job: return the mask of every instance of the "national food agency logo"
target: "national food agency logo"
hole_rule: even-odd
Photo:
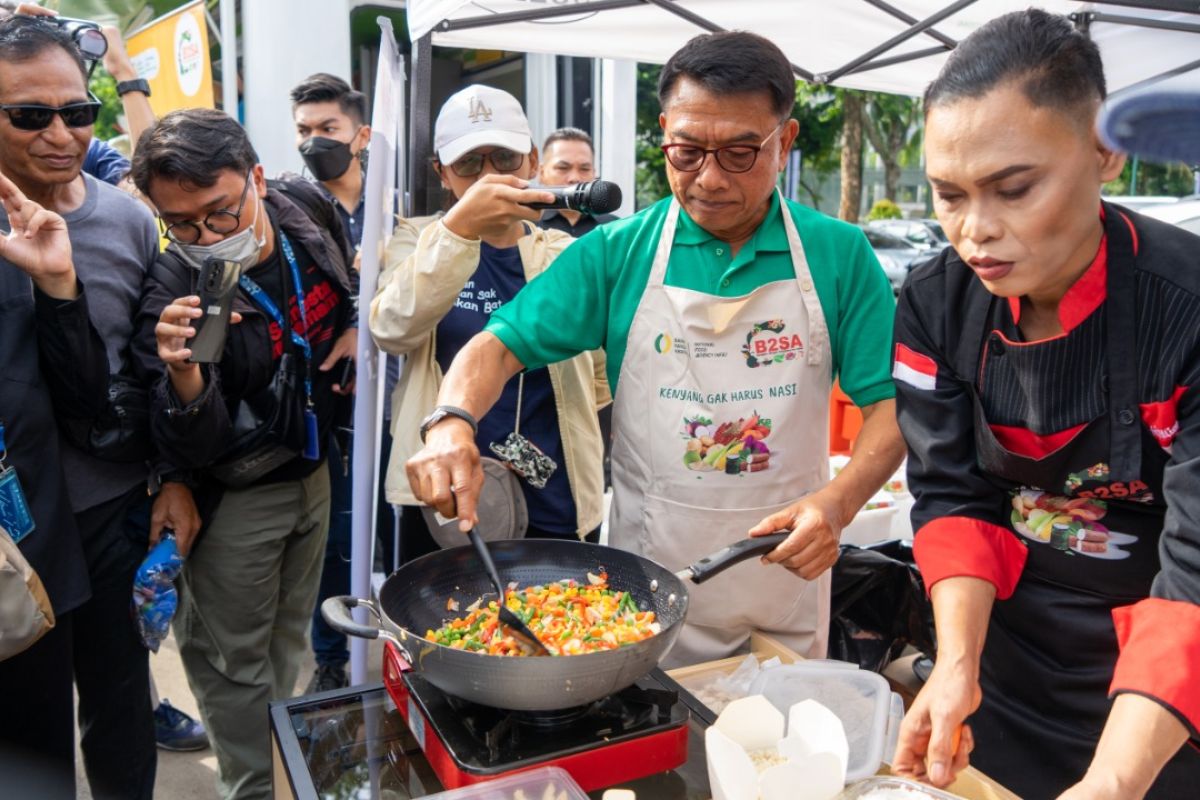
[[[783,320],[771,320],[755,324],[746,337],[746,341],[741,350],[746,359],[747,366],[752,368],[791,361],[803,356],[804,346],[800,336],[794,333],[785,333],[786,326]]]
[[[687,343],[670,335],[670,334],[664,331],[657,335],[653,340],[652,344],[655,352],[661,355],[665,355],[673,352],[677,354],[684,355],[688,355]]]

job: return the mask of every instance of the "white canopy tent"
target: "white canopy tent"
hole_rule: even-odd
[[[1078,15],[1077,24],[1087,26],[1103,52],[1109,84],[1113,91],[1185,66],[1200,67],[1200,4],[1186,0],[1128,0],[1124,2],[1072,2],[1068,0],[755,0],[409,0],[409,31],[414,42],[431,33],[433,45],[627,59],[661,64],[686,41],[703,30],[747,30],[767,36],[784,50],[803,79],[853,88],[916,95],[933,79],[953,45],[988,20],[1012,10],[1035,4],[1054,12]]]
[[[1101,48],[1110,92],[1141,86],[1162,78],[1200,69],[1200,4],[1192,0],[1119,0],[1115,2],[1074,2],[1070,0],[408,0],[408,24],[413,50],[411,158],[420,161],[430,153],[431,112],[429,98],[431,46],[463,47],[662,63],[686,41],[704,30],[747,30],[767,36],[785,51],[799,77],[816,83],[910,95],[920,95],[959,41],[991,18],[1032,4],[1071,16],[1077,26],[1088,31]],[[413,212],[424,212],[428,178],[426,169],[410,172]]]

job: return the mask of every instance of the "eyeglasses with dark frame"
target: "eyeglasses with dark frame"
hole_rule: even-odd
[[[57,107],[43,104],[30,103],[0,104],[0,111],[5,112],[14,128],[26,131],[39,131],[48,128],[52,123],[55,115],[59,115],[68,128],[79,128],[91,126],[95,123],[102,104],[93,94],[88,92],[89,100],[72,103]]]
[[[247,173],[245,185],[236,212],[223,209],[209,212],[201,222],[209,231],[221,235],[227,235],[237,230],[240,224],[240,216],[243,210],[252,181],[252,171]],[[189,220],[168,224],[162,219],[165,229],[165,234],[173,242],[180,244],[195,244],[200,238],[203,232],[195,221]]]
[[[449,166],[456,176],[465,178],[479,175],[482,171],[485,159],[490,162],[496,171],[502,173],[512,173],[519,169],[524,161],[526,155],[504,148],[498,148],[485,154],[471,152],[461,157]]]
[[[661,145],[661,149],[672,166],[682,172],[697,172],[701,170],[709,155],[713,155],[721,169],[729,173],[738,174],[750,171],[755,164],[760,151],[772,137],[781,130],[784,123],[780,122],[758,145],[744,144],[725,145],[714,148],[705,148],[685,143],[670,143]]]

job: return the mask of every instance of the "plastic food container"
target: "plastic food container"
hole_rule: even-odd
[[[557,767],[544,767],[485,782],[428,796],[425,800],[589,800],[588,796],[566,771]]]
[[[849,745],[849,754],[846,779],[850,782],[874,776],[883,762],[894,752],[904,711],[902,698],[891,691],[886,679],[875,673],[851,667],[834,667],[818,664],[792,664],[764,670],[751,685],[749,695],[762,694],[785,715],[793,704],[809,699],[815,700],[830,709],[842,722]]]
[[[835,799],[840,800],[961,800],[957,796],[917,782],[891,777],[874,777],[851,785]]]

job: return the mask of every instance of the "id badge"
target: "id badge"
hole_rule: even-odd
[[[312,460],[318,460],[320,456],[318,421],[315,410],[310,407],[305,409],[304,416],[306,435],[306,439],[304,449],[302,455],[305,459]]]
[[[15,470],[10,467],[0,467],[0,525],[7,531],[14,542],[19,542],[35,530],[35,525]]]

